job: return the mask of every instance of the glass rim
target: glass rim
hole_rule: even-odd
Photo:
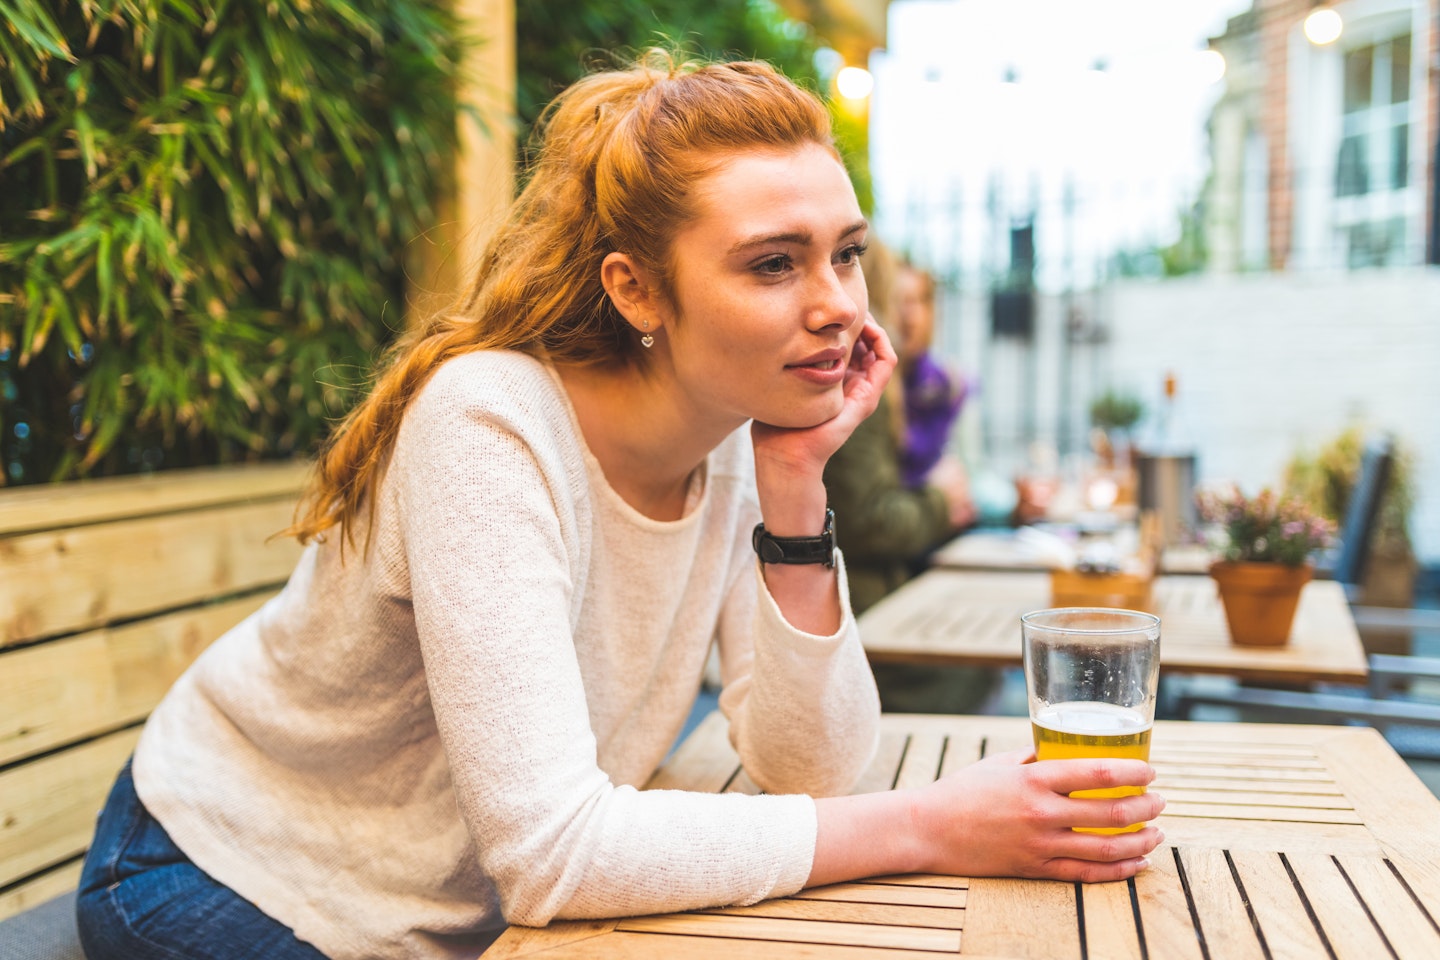
[[[1157,615],[1145,612],[1120,608],[1094,607],[1063,607],[1041,609],[1028,612],[1021,617],[1022,627],[1053,633],[1065,633],[1075,635],[1105,635],[1146,631],[1152,629],[1159,630],[1162,622]],[[1129,625],[1117,625],[1106,627],[1062,626],[1042,623],[1032,618],[1065,614],[1081,615],[1090,614],[1100,614],[1134,622]]]

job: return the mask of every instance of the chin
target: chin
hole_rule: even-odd
[[[790,429],[803,429],[817,426],[832,419],[840,413],[844,405],[844,397],[842,389],[838,387],[835,390],[802,405],[755,418],[773,426]]]

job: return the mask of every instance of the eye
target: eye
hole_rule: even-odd
[[[791,261],[788,255],[778,254],[759,261],[754,267],[755,271],[763,275],[774,276],[782,275],[790,269]]]
[[[841,264],[848,265],[858,263],[860,259],[868,249],[868,244],[862,243],[856,243],[843,248],[839,253],[837,257],[837,262]]]

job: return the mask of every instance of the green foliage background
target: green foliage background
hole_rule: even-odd
[[[521,0],[517,4],[517,116],[523,157],[532,126],[546,102],[594,67],[623,63],[625,51],[632,54],[654,46],[681,47],[707,59],[762,59],[770,62],[794,80],[829,98],[823,86],[830,78],[818,76],[815,53],[824,45],[808,24],[789,19],[772,0],[586,0],[569,3]],[[867,123],[840,104],[830,100],[837,142],[865,213],[873,213],[873,192],[869,173]]]
[[[457,76],[465,42],[448,0],[0,0],[0,485],[310,453],[367,380],[374,359],[403,322],[405,247],[428,228],[454,152]],[[517,0],[518,120],[521,144],[545,101],[588,69],[653,45],[681,46],[703,57],[762,57],[816,90],[818,40],[809,26],[788,19],[771,0],[579,0],[563,3]],[[872,207],[864,120],[833,105],[837,138],[867,213]]]
[[[4,0],[0,41],[0,482],[22,482],[309,452],[402,315],[404,245],[427,226],[439,178],[453,153],[460,30],[441,0]]]

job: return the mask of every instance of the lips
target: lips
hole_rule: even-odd
[[[829,371],[845,361],[847,351],[839,347],[818,352],[793,364],[788,364],[787,368],[812,368]]]
[[[818,352],[786,366],[786,370],[817,386],[828,387],[842,381],[845,375],[848,351],[843,348],[837,347]]]

